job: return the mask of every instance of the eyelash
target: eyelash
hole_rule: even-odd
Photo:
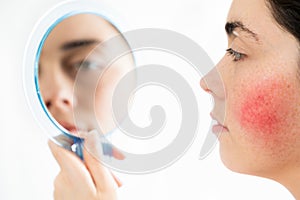
[[[231,48],[227,49],[226,51],[228,54],[229,55],[233,57],[233,61],[235,62],[240,61],[244,59],[246,55],[237,51],[236,51]]]
[[[81,68],[85,70],[94,70],[98,68],[99,68],[99,63],[95,62],[97,61],[91,61],[85,60],[74,64],[74,67],[78,68],[77,69]],[[89,67],[92,66],[92,68]],[[90,68],[87,68],[88,67]]]

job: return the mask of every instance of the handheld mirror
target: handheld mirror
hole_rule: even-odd
[[[52,140],[63,147],[72,151],[82,158],[82,141],[81,134],[97,129],[95,130],[104,135],[112,132],[115,128],[112,110],[112,99],[114,90],[121,78],[133,68],[134,61],[130,53],[117,58],[113,58],[114,52],[120,49],[126,49],[130,52],[129,46],[125,39],[122,35],[120,29],[116,26],[110,11],[107,11],[101,4],[90,1],[74,1],[61,4],[46,15],[37,26],[28,44],[24,60],[24,84],[29,104],[36,117]]]

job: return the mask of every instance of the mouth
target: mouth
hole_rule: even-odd
[[[76,126],[66,122],[59,122],[59,124],[67,130],[73,135],[78,135],[78,132],[79,130]]]
[[[225,132],[229,132],[229,129],[219,121],[217,119],[213,114],[214,113],[210,113],[211,118],[216,122],[212,127],[212,132],[215,134],[219,134]]]

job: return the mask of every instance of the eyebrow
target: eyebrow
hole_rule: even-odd
[[[236,34],[233,32],[237,29],[239,29],[244,32],[250,35],[254,40],[258,42],[259,40],[258,35],[254,32],[248,28],[240,21],[234,21],[232,22],[227,22],[225,26],[225,29],[228,36],[232,36]]]
[[[100,43],[100,41],[93,39],[81,39],[79,40],[74,40],[63,44],[60,48],[60,49],[65,51],[75,49],[81,47],[83,47],[98,43]]]

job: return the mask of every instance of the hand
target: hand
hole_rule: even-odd
[[[57,200],[113,200],[117,199],[116,189],[122,185],[119,180],[84,148],[83,153],[84,159],[84,163],[73,153],[57,145],[51,141],[48,142],[49,146],[53,154],[61,169],[60,173],[57,176],[54,183],[54,199]]]

